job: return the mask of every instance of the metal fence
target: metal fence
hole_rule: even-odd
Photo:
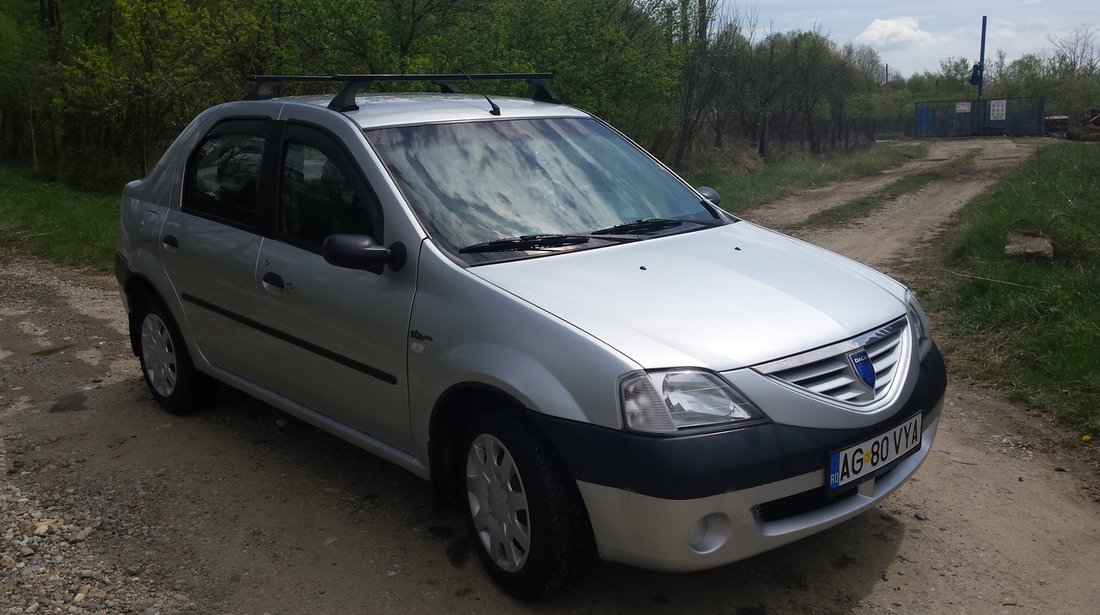
[[[1007,98],[1002,99],[981,99],[961,101],[946,101],[918,102],[915,106],[915,134],[916,138],[935,137],[986,136],[998,135],[1011,136],[1044,135],[1044,100],[1040,98]]]

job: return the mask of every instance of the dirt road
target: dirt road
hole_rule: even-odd
[[[124,316],[112,279],[60,269],[11,253],[0,255],[0,614],[29,612],[222,613],[375,613],[464,612],[733,613],[741,615],[792,613],[1090,613],[1100,611],[1100,585],[1095,565],[1100,547],[1100,507],[1096,463],[1066,449],[1067,435],[980,387],[953,379],[934,451],[917,476],[877,509],[815,537],[722,569],[684,575],[658,574],[610,564],[594,564],[579,587],[551,604],[529,607],[500,595],[467,549],[458,518],[434,518],[427,483],[241,394],[223,392],[217,406],[184,419],[163,414],[149,399],[124,336]],[[810,240],[889,271],[916,255],[952,212],[1027,154],[1023,147],[997,140],[932,143],[930,158],[889,174],[802,194],[748,215],[751,220],[780,227],[793,225],[814,211],[874,190],[887,181],[977,147],[983,148],[973,177],[936,184],[871,216],[858,226],[809,234]]]

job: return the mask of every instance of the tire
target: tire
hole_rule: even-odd
[[[591,531],[586,511],[574,481],[565,470],[549,442],[539,431],[514,412],[486,412],[476,416],[470,424],[460,450],[467,504],[464,508],[473,547],[490,575],[508,593],[522,600],[534,601],[550,597],[574,583],[594,551]]]
[[[138,329],[138,356],[145,382],[156,401],[167,411],[174,414],[188,414],[206,403],[213,388],[213,382],[205,375],[195,370],[188,351],[179,330],[166,307],[156,299],[146,299],[135,313],[135,325]]]

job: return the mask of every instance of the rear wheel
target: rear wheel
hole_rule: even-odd
[[[138,355],[145,381],[155,400],[168,411],[177,414],[185,414],[202,405],[212,387],[212,383],[209,378],[195,370],[179,331],[166,308],[158,301],[150,298],[142,304],[136,315],[140,342]]]
[[[592,551],[592,539],[585,510],[575,483],[562,466],[551,446],[544,436],[519,416],[504,411],[480,414],[471,423],[464,442],[464,459],[467,523],[475,549],[491,576],[510,594],[525,600],[535,600],[555,594],[574,582]]]

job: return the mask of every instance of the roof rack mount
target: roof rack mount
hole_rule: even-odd
[[[290,82],[312,82],[345,83],[344,87],[336,95],[327,107],[340,112],[359,110],[355,98],[358,91],[377,83],[390,82],[429,82],[439,86],[442,93],[461,93],[455,82],[482,80],[523,80],[535,87],[534,100],[555,104],[561,104],[561,100],[547,84],[547,80],[553,78],[553,73],[484,73],[480,74],[345,74],[323,75],[255,75],[250,78],[256,84],[245,100],[259,100],[273,97],[275,88],[278,84]]]

